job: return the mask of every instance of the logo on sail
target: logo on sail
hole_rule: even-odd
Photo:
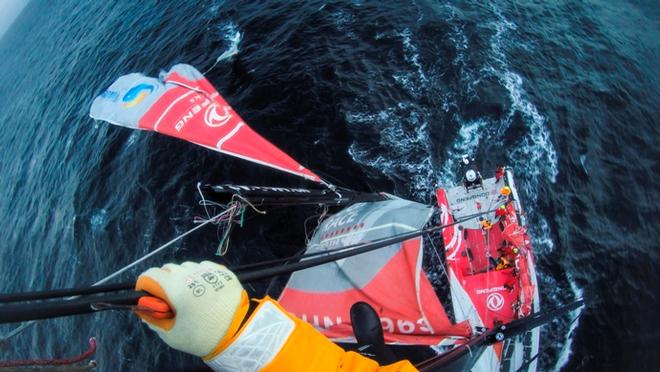
[[[205,113],[204,119],[206,124],[211,127],[217,127],[221,126],[225,124],[230,120],[232,116],[227,106],[221,106],[215,103],[208,107]]]
[[[149,94],[153,92],[155,86],[148,84],[143,83],[136,86],[128,90],[124,95],[122,99],[123,103],[124,101],[123,107],[130,108],[135,106],[142,102]]]
[[[504,305],[504,299],[502,295],[498,293],[491,293],[487,298],[487,306],[489,310],[494,311],[499,311]]]

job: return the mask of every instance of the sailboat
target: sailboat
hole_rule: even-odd
[[[182,139],[215,151],[300,177],[310,182],[310,188],[270,186],[204,185],[199,188],[208,200],[229,200],[244,207],[321,205],[330,211],[319,223],[301,255],[290,259],[297,262],[287,267],[281,259],[235,269],[243,280],[291,274],[277,298],[285,309],[311,324],[333,341],[383,361],[384,355],[399,355],[410,348],[425,350],[427,359],[416,361],[420,370],[535,371],[539,349],[539,325],[580,305],[580,300],[563,308],[541,312],[533,254],[522,204],[511,169],[502,166],[491,178],[483,178],[474,160],[466,156],[460,159],[463,177],[458,184],[436,189],[436,205],[427,205],[386,193],[361,192],[336,186],[309,170],[253,130],[226,101],[200,72],[190,65],[179,64],[155,78],[136,73],[122,76],[94,100],[89,113],[92,118],[129,128],[157,132]],[[355,304],[359,304],[376,317],[376,336],[359,337],[361,323],[374,320],[358,316]],[[18,308],[0,307],[0,318],[10,321],[25,320]],[[76,310],[58,312],[57,316],[86,312],[89,303],[78,299]],[[429,271],[440,272],[448,291],[429,279]],[[121,299],[114,297],[104,303],[135,303],[140,294]],[[425,254],[435,254],[435,267],[425,267]],[[129,284],[106,287],[112,290],[131,288]],[[228,234],[234,220],[230,215],[226,218]],[[5,300],[35,296],[6,296]],[[48,317],[45,309],[38,317]],[[57,293],[83,293],[70,290]],[[253,272],[267,267],[259,275]]]

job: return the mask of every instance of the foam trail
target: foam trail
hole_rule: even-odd
[[[491,24],[495,28],[495,33],[491,39],[491,49],[493,56],[493,63],[483,71],[493,74],[508,91],[511,104],[511,109],[499,127],[502,133],[509,127],[516,112],[521,114],[528,130],[521,143],[509,153],[510,162],[522,177],[518,177],[520,186],[529,199],[526,209],[530,219],[530,233],[536,252],[543,254],[551,252],[554,248],[550,226],[545,216],[535,212],[539,196],[537,191],[540,180],[546,178],[554,184],[558,171],[558,163],[556,151],[552,142],[545,118],[541,115],[535,105],[527,98],[527,94],[523,87],[523,80],[521,76],[510,69],[504,49],[507,44],[512,43],[507,37],[508,31],[516,29],[516,25],[506,19],[497,8],[493,8],[497,20]],[[579,323],[578,320],[572,323],[564,337],[564,345],[555,366],[556,371],[568,362],[571,354],[572,335]],[[582,298],[582,291],[567,272],[568,280],[576,298]],[[573,319],[579,316],[582,310],[579,309],[571,313]],[[546,291],[552,291],[552,288],[545,288]]]
[[[459,129],[458,137],[454,142],[452,146],[448,151],[445,157],[445,161],[441,169],[438,180],[439,185],[453,185],[456,180],[456,175],[454,171],[454,166],[461,155],[469,153],[476,149],[483,138],[485,134],[484,128],[490,123],[485,119],[479,119],[471,122],[464,123]]]
[[[365,126],[380,129],[379,147],[365,148],[355,142],[349,148],[349,153],[356,162],[378,169],[390,178],[395,179],[403,177],[410,180],[409,188],[412,195],[417,198],[426,199],[434,172],[431,160],[428,127],[424,117],[416,112],[412,104],[399,103],[396,107],[388,108],[375,113],[346,113],[346,119],[349,124],[356,127]]]
[[[428,113],[412,103],[408,102],[400,102],[394,106],[374,112],[347,112],[346,117],[348,124],[358,129],[363,126],[367,126],[379,132],[379,147],[367,148],[358,141],[354,142],[349,148],[349,153],[356,162],[379,170],[392,179],[409,179],[408,191],[414,199],[426,201],[431,193],[435,176],[435,170],[432,163],[432,145],[429,139]],[[392,78],[414,97],[419,97],[426,94],[429,80],[425,74],[421,63],[418,49],[412,41],[412,33],[408,28],[393,36],[400,38],[404,52],[404,58],[410,68],[394,73]],[[377,35],[377,37],[385,37],[386,35]]]
[[[239,51],[238,47],[242,39],[242,35],[240,31],[236,31],[233,37],[228,41],[231,41],[230,47],[224,52],[216,59],[215,63],[222,61],[231,59],[233,56],[237,55]]]
[[[428,86],[428,79],[424,72],[417,47],[413,43],[411,39],[412,33],[407,27],[405,30],[397,35],[401,37],[404,49],[404,59],[413,67],[413,71],[400,71],[394,74],[393,73],[393,78],[407,90],[412,95],[418,98],[424,94],[427,86]]]
[[[508,111],[500,119],[480,118],[464,122],[458,113],[452,121],[459,126],[457,137],[445,153],[444,162],[438,169],[434,169],[431,159],[433,147],[430,142],[427,121],[430,116],[411,103],[400,103],[396,106],[373,112],[347,113],[347,122],[353,126],[369,126],[378,129],[381,135],[378,147],[368,148],[362,145],[359,140],[351,145],[348,152],[356,162],[378,169],[392,179],[409,179],[413,197],[423,199],[432,189],[435,180],[441,185],[454,185],[456,180],[456,161],[460,156],[477,150],[480,145],[501,143],[516,116],[521,117],[527,130],[514,147],[508,149],[509,163],[518,173],[518,184],[526,201],[526,210],[530,218],[530,232],[536,252],[542,255],[551,252],[555,247],[552,237],[551,225],[545,217],[535,211],[539,196],[537,189],[544,178],[554,183],[558,172],[557,154],[553,144],[546,119],[528,97],[521,75],[513,71],[509,64],[505,50],[509,44],[521,42],[510,39],[512,30],[516,30],[516,25],[504,18],[498,9],[494,9],[495,18],[489,23],[494,32],[490,40],[489,58],[481,68],[473,69],[469,62],[469,41],[459,21],[453,22],[449,38],[455,45],[457,53],[451,63],[460,69],[460,96],[475,97],[475,88],[483,77],[492,77],[507,91],[510,104]],[[393,74],[394,80],[415,99],[428,94],[431,82],[420,61],[418,48],[413,44],[413,34],[408,28],[397,35],[401,40],[408,69]],[[569,328],[557,366],[563,365],[570,356],[571,335],[577,326],[575,321]],[[448,112],[451,106],[456,104],[456,95],[450,91],[443,95],[444,102],[441,108]],[[580,289],[571,281],[576,297],[580,297]],[[410,120],[411,113],[415,113],[414,120]],[[414,125],[420,126],[416,131]]]
[[[496,77],[508,92],[511,103],[511,108],[501,125],[502,133],[511,123],[514,115],[517,111],[522,115],[529,130],[527,134],[523,139],[523,143],[510,153],[511,161],[517,168],[532,172],[534,177],[528,177],[523,180],[526,191],[535,190],[542,172],[554,183],[558,172],[558,164],[556,151],[551,141],[545,119],[538,111],[535,105],[527,99],[527,94],[523,87],[523,80],[521,76],[510,69],[505,51],[505,45],[514,43],[507,38],[508,32],[517,28],[515,24],[507,20],[498,9],[494,8],[494,12],[497,18],[491,25],[495,29],[495,33],[491,38],[492,63],[485,67],[483,72],[491,74]],[[537,196],[534,192],[534,202]]]
[[[569,313],[571,318],[573,320],[566,335],[566,339],[553,370],[558,371],[562,369],[568,362],[572,354],[572,346],[574,331],[578,327],[581,314],[585,306],[583,306]],[[583,298],[583,291],[577,285],[570,274],[567,274],[570,285],[576,297],[574,298]]]
[[[239,46],[243,36],[236,25],[232,22],[224,24],[221,28],[222,32],[222,37],[225,42],[229,43],[229,47],[221,54],[218,56],[212,66],[209,67],[203,74],[207,73],[211,70],[219,63],[225,61],[230,61],[233,57],[239,53]]]

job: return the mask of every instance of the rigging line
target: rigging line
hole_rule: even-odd
[[[318,230],[321,224],[327,215],[329,210],[328,204],[319,204],[318,208],[320,209],[320,212],[305,219],[304,224],[303,222],[304,227],[305,237],[305,246],[308,246],[314,233]],[[317,218],[316,226],[312,230],[312,237],[310,237],[307,228],[307,224],[312,218]]]
[[[200,204],[203,206],[206,214],[207,219],[210,219],[210,214],[207,208],[207,203],[205,198],[201,190],[201,182],[198,182],[196,186],[197,188],[197,190],[202,199]]]
[[[489,270],[491,261],[490,260],[492,256],[490,254],[490,230],[483,230],[485,234],[486,251],[485,252],[487,257],[486,258],[487,262],[488,262],[486,274],[486,288],[490,289],[490,275]],[[487,309],[486,312],[484,325],[488,324],[489,316],[489,309]],[[492,230],[492,226],[491,224],[491,228]]]
[[[256,207],[255,205],[250,202],[245,198],[238,194],[234,194],[232,197],[232,203],[234,200],[234,198],[238,198],[249,206],[256,212],[263,215],[267,213],[265,210],[261,210]]]
[[[443,262],[441,258],[437,249],[433,249],[434,252],[439,262],[439,265],[447,281],[450,295],[451,295],[452,289],[451,279],[449,277],[445,267],[446,261],[446,259],[444,263]],[[457,299],[455,300],[457,301],[452,301],[452,303],[457,303],[460,309],[463,314],[466,314],[465,310],[461,301]],[[456,314],[452,306],[453,319],[455,323],[457,323]]]
[[[327,260],[340,255],[351,254],[369,246],[379,245],[381,247],[397,243],[452,226],[465,220],[461,219],[450,224],[437,226],[421,230],[416,230],[371,241],[358,243],[325,251],[317,252],[294,258],[313,260],[316,256],[325,255],[329,257],[316,258],[316,260]],[[104,292],[112,292],[125,289],[130,289],[134,286],[130,283],[119,283],[112,285],[95,286],[82,288],[59,289],[59,290],[3,295],[9,299],[0,302],[28,301],[40,299],[47,299],[52,298]],[[275,266],[281,265],[270,265],[276,263],[281,264],[292,259],[294,257],[285,257],[285,258],[235,267],[227,266],[240,277],[244,274],[250,277],[254,277],[255,270],[251,273],[240,273],[247,269],[262,266],[267,266],[265,270],[271,270]],[[16,296],[20,296],[20,299],[15,299]],[[284,273],[291,273],[291,270]],[[223,260],[220,256],[218,259]]]
[[[313,252],[300,256],[300,260],[323,255],[329,254],[360,247],[372,243],[379,241],[380,240],[374,240],[376,241],[362,242],[324,251]],[[492,212],[493,211],[485,211],[466,216],[451,223],[447,224],[419,230],[416,231],[421,235],[453,226],[478,217],[484,214]],[[290,259],[288,256],[284,258],[281,258],[243,265],[230,268],[234,271],[240,271],[262,267],[266,267],[283,263]],[[383,239],[394,239],[400,237],[407,236],[410,232],[390,236]]]
[[[145,255],[120,269],[97,281],[91,286],[96,286],[105,283],[150,258],[167,248],[188,235],[214,221],[227,212],[228,211],[223,211],[223,212],[180,235],[162,245],[153,251]],[[35,321],[30,321],[22,324],[2,337],[0,341],[5,341],[15,336],[37,322]],[[76,298],[78,296],[74,296],[69,298],[70,299]]]

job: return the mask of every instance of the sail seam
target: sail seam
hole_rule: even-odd
[[[244,124],[244,122],[240,122],[226,135],[219,140],[216,145],[216,147],[219,151],[221,149],[223,144],[234,136],[240,129]]]

